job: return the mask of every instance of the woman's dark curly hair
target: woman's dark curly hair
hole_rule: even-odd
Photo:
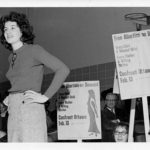
[[[5,23],[9,21],[16,22],[22,33],[21,41],[24,43],[31,44],[33,44],[35,36],[33,33],[33,28],[30,24],[25,14],[16,12],[10,12],[8,15],[4,16],[3,15],[0,19],[0,28],[2,32],[1,37],[0,35],[0,40],[1,42],[5,47],[6,48],[10,50],[11,51],[12,51],[12,47],[11,44],[7,43],[7,42],[4,36],[4,31]]]

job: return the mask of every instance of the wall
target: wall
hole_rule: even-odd
[[[58,57],[62,60],[72,69],[80,68],[88,66],[106,63],[113,62],[114,60],[114,56],[112,40],[112,34],[131,31],[136,30],[135,24],[124,20],[124,15],[128,13],[135,12],[141,12],[145,13],[150,14],[150,8],[130,7],[129,8],[119,7],[115,8],[111,7],[101,7],[75,8],[76,7],[70,8],[49,8],[40,8],[32,7],[30,8],[0,8],[0,15],[5,14],[12,9],[26,13],[34,27],[34,31],[36,34],[36,38],[35,42],[38,43],[48,50],[51,53]],[[7,56],[9,55],[9,52],[5,50],[3,46],[0,43],[0,82],[6,80],[5,73],[8,68]],[[52,73],[47,68],[45,73]]]
[[[66,82],[79,81],[88,81],[99,80],[100,82],[100,93],[105,90],[113,87],[114,74],[115,66],[115,62],[111,62],[109,63],[93,65],[85,67],[75,69],[71,70],[71,72],[66,80]],[[44,93],[46,89],[47,89],[53,78],[53,74],[48,74],[46,75],[45,75],[42,86],[42,92]],[[50,105],[51,109],[54,109],[55,105],[55,100],[57,99],[57,95],[56,93],[50,102],[52,104]],[[104,101],[101,101],[101,109],[103,109],[104,105]]]
[[[124,20],[124,15],[128,13],[135,12],[144,12],[150,15],[150,8],[125,8],[121,7],[117,8],[109,7],[100,7],[98,8],[33,8],[29,9],[29,15],[32,22],[35,27],[35,32],[37,36],[36,42],[41,44],[53,54],[54,54],[63,60],[71,69],[83,67],[92,65],[101,64],[114,61],[114,56],[112,40],[112,34],[126,32],[136,30],[135,24]]]

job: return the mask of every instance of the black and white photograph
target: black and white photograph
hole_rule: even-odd
[[[56,144],[60,145],[65,144],[96,144],[97,149],[102,144],[107,144],[108,149],[111,144],[127,144],[150,143],[150,58],[150,5],[141,5],[132,0],[131,5],[116,5],[116,3],[107,3],[103,5],[97,1],[90,1],[74,3],[72,1],[65,3],[59,1],[54,3],[43,3],[39,0],[34,0],[37,4],[34,3],[25,5],[0,5],[0,144],[20,143],[24,144],[29,143]]]

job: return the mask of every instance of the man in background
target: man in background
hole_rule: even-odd
[[[102,142],[115,142],[114,140],[113,133],[114,127],[121,121],[126,121],[127,119],[124,111],[116,107],[117,106],[117,102],[119,98],[118,99],[118,95],[111,92],[109,92],[106,94],[105,101],[105,105],[104,109],[103,109],[101,114],[102,116]]]

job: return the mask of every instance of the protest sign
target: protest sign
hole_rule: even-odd
[[[58,139],[65,140],[78,139],[76,140],[87,139],[101,139],[101,133],[100,102],[100,92],[99,81],[81,81],[79,82],[65,82],[64,85],[65,89],[66,89],[70,92],[64,92],[67,91],[62,88],[59,93],[58,100],[57,120],[58,134]]]
[[[143,30],[141,31],[128,32],[126,33],[116,34],[112,35],[116,62],[117,72],[119,84],[119,88],[121,96],[121,99],[130,99],[145,96],[149,96],[150,94],[150,43],[150,30]]]

